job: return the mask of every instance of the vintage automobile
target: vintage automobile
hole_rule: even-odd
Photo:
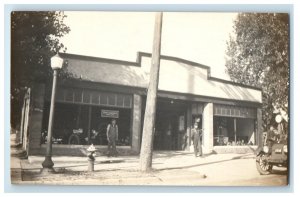
[[[274,166],[287,167],[288,161],[288,148],[286,143],[275,143],[271,146],[271,150],[269,150],[269,147],[265,145],[258,153],[256,157],[256,167],[258,171],[261,175],[266,175],[271,173],[273,165]]]
[[[285,134],[278,134],[276,139],[271,141],[273,142],[271,143],[267,144],[268,138],[267,133],[264,133],[263,138],[264,136],[264,146],[258,149],[256,157],[256,167],[258,171],[261,175],[266,175],[271,173],[272,171],[273,166],[286,167],[287,167],[288,163],[288,152],[287,139],[287,135]],[[277,117],[276,121],[279,125],[281,121],[282,120],[277,120],[279,119]]]

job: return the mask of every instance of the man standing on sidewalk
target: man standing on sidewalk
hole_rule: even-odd
[[[111,124],[108,124],[107,131],[108,148],[108,156],[117,156],[116,143],[116,142],[118,139],[118,127],[116,123],[116,120],[114,119],[113,118]]]
[[[193,141],[195,157],[200,156],[202,157],[203,156],[202,149],[202,129],[200,129],[198,128],[198,124],[199,123],[195,122],[191,131],[191,137]],[[198,154],[199,151],[199,156]]]

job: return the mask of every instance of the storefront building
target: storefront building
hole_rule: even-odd
[[[112,118],[116,119],[119,129],[119,138],[117,144],[118,151],[122,154],[138,154],[140,149],[144,114],[151,61],[151,54],[145,53],[138,53],[137,62],[131,62],[67,54],[60,54],[68,64],[66,71],[70,75],[69,79],[59,79],[57,88],[54,117],[53,134],[53,155],[76,155],[83,154],[88,145],[93,143],[97,148],[105,153],[107,143],[106,129]],[[262,98],[260,89],[215,78],[210,76],[210,68],[200,64],[175,57],[161,56],[157,106],[154,141],[154,150],[191,150],[191,127],[196,121],[203,130],[203,149],[205,154],[212,153],[252,151],[261,143],[261,106]],[[50,89],[39,83],[32,91],[32,109],[29,124],[29,154],[45,154],[45,140],[48,123],[50,100],[50,93],[44,90]]]

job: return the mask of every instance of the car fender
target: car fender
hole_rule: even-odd
[[[263,153],[264,153],[263,148],[264,147],[258,147],[255,152],[256,156],[258,156]]]

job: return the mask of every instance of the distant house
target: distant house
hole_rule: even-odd
[[[261,89],[211,77],[209,67],[193,62],[175,57],[161,55],[156,120],[153,150],[190,150],[191,142],[191,125],[197,122],[204,131],[203,138],[203,147],[204,153],[221,152],[250,151],[262,142],[261,118],[261,106],[262,100]],[[119,129],[118,151],[126,153],[138,153],[140,149],[144,114],[151,61],[151,54],[139,52],[136,63],[111,59],[99,58],[68,54],[60,54],[68,63],[67,72],[72,76],[70,80],[58,80],[54,118],[53,133],[54,142],[53,149],[53,154],[75,155],[82,154],[88,145],[92,143],[101,150],[106,150],[106,128],[112,118],[116,118]],[[32,89],[33,107],[29,122],[29,154],[45,154],[44,133],[47,129],[50,101],[50,97],[45,90],[50,89],[41,84]]]

